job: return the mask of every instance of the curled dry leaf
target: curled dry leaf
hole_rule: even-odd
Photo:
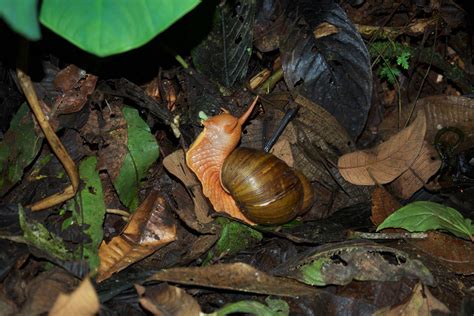
[[[158,191],[152,191],[138,208],[132,216],[126,228],[120,235],[113,238],[108,244],[103,241],[99,249],[100,264],[96,282],[100,282],[109,277],[114,273],[122,270],[131,264],[140,260],[151,254],[161,247],[175,240],[176,238],[176,225],[171,215],[168,211],[167,205],[165,199],[160,195]]]
[[[163,283],[162,284],[151,286],[145,286],[135,285],[139,298],[140,303],[143,307],[154,315],[171,316],[198,316],[201,312],[200,306],[196,300],[183,289]]]
[[[358,151],[344,155],[339,158],[338,165],[339,170],[344,179],[354,184],[361,185],[369,185],[389,183],[398,177],[410,167],[418,156],[422,147],[423,142],[426,131],[426,118],[423,111],[419,111],[415,120],[412,124],[376,147],[369,150]]]
[[[418,156],[410,167],[399,177],[393,182],[390,185],[391,190],[398,196],[404,199],[408,199],[417,191],[425,185],[430,177],[434,175],[439,169],[441,165],[441,161],[435,149],[428,142],[424,141],[422,148]]]
[[[166,170],[181,180],[186,188],[190,191],[194,206],[194,212],[199,223],[208,223],[212,221],[212,219],[209,215],[209,207],[199,185],[199,182],[195,176],[185,163],[185,154],[183,150],[177,150],[164,158],[163,164]]]
[[[89,278],[85,278],[75,291],[68,295],[64,294],[60,294],[51,310],[49,312],[48,316],[74,315],[81,316],[86,316],[95,315],[99,312],[100,304],[98,297],[92,284]]]

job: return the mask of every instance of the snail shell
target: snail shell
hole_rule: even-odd
[[[313,189],[304,175],[292,169],[284,162],[273,155],[259,150],[247,148],[236,148],[224,161],[221,172],[221,182],[224,188],[234,198],[245,217],[256,223],[263,224],[284,224],[302,213],[313,203]]]

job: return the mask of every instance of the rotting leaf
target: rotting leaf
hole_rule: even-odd
[[[49,232],[46,227],[40,223],[34,221],[30,221],[26,219],[25,214],[23,208],[19,205],[19,220],[20,226],[23,231],[24,239],[27,244],[32,246],[38,249],[48,255],[64,261],[73,260],[74,258],[73,254],[69,252],[69,251],[64,244],[63,240],[54,234]]]
[[[176,238],[176,224],[169,211],[165,200],[158,191],[152,191],[142,203],[131,217],[129,222],[124,230],[120,235],[115,237],[108,243],[102,242],[99,250],[100,264],[96,282],[100,282],[109,277],[114,273],[121,271],[133,263],[142,259],[151,254],[161,247],[175,240]]]
[[[41,147],[43,136],[36,135],[34,125],[29,108],[27,103],[23,103],[20,108],[11,121],[9,130],[5,134],[3,140],[0,144],[0,196],[2,196],[14,185],[20,180],[23,175],[23,171],[33,160],[37,155]]]
[[[375,312],[372,316],[387,316],[410,315],[432,315],[434,311],[437,311],[436,315],[441,312],[443,314],[450,314],[450,310],[441,302],[432,295],[427,286],[420,283],[414,286],[411,298],[405,303],[401,305],[393,307],[389,307],[381,309]]]
[[[211,79],[228,88],[232,87],[235,83],[241,80],[245,77],[252,50],[253,30],[253,24],[255,12],[255,0],[242,1],[228,0],[217,6],[213,21],[213,26],[206,39],[199,44],[192,52],[193,62],[197,69]]]
[[[85,278],[81,283],[77,289],[70,294],[60,294],[51,310],[49,312],[48,316],[61,316],[67,314],[81,316],[90,316],[95,315],[99,312],[100,304],[97,294],[89,278]]]
[[[140,186],[140,181],[142,180],[150,166],[155,162],[159,155],[159,148],[155,138],[151,133],[148,125],[141,119],[137,110],[125,106],[122,111],[127,123],[128,140],[127,145],[128,151],[124,158],[123,162],[118,175],[113,181],[114,186],[123,204],[133,211],[138,205],[138,190]]]
[[[103,222],[106,210],[102,185],[99,174],[96,169],[97,159],[94,157],[89,157],[80,162],[79,168],[79,174],[84,186],[78,193],[73,200],[68,201],[67,205],[67,209],[72,210],[72,215],[71,220],[84,227],[83,232],[90,238],[90,242],[81,246],[80,253],[88,262],[90,270],[95,272],[99,265],[98,248],[103,239]]]
[[[165,269],[158,272],[149,278],[149,280],[167,281],[175,283],[208,287],[271,295],[287,296],[292,297],[307,295],[311,296],[319,294],[320,290],[314,288],[290,279],[279,277],[274,277],[256,269],[249,265],[242,263],[234,263],[232,264],[219,264],[202,267],[184,267]]]
[[[391,215],[381,224],[377,227],[377,231],[391,227],[402,228],[412,232],[421,232],[438,229],[445,230],[461,238],[474,240],[474,226],[470,219],[465,218],[455,209],[430,201],[416,201],[401,208]]]
[[[211,251],[208,252],[208,255],[203,264],[205,264],[213,261],[213,259],[220,258],[226,255],[233,255],[259,241],[263,238],[262,234],[256,230],[244,224],[221,217],[217,221],[222,227],[219,239]]]
[[[409,258],[408,254],[393,248],[387,247],[373,243],[356,241],[325,245],[311,250],[284,264],[275,270],[278,274],[294,278],[304,283],[319,286],[331,284],[342,285],[348,284],[353,280],[357,280],[364,281],[368,280],[385,281],[394,281],[399,280],[403,277],[412,278],[419,278],[426,284],[433,285],[434,281],[433,277],[428,269],[418,260]]]
[[[286,20],[286,26],[280,36],[280,48],[285,81],[291,90],[295,90],[323,107],[336,118],[354,140],[361,133],[364,127],[371,104],[372,88],[372,74],[369,53],[360,35],[341,7],[333,1],[319,0],[321,1],[305,0],[294,2]],[[322,28],[327,31],[321,33]]]
[[[134,285],[138,294],[140,303],[143,307],[154,315],[183,316],[196,316],[201,314],[201,308],[197,301],[183,289],[163,283],[158,285],[146,286]]]
[[[338,161],[338,167],[341,174],[346,180],[354,184],[363,185],[385,184],[392,181],[408,169],[413,163],[418,156],[422,147],[424,138],[426,131],[426,118],[423,111],[418,112],[416,120],[409,126],[379,145],[369,150],[358,151],[341,156]]]
[[[424,141],[420,153],[413,163],[409,168],[390,184],[390,187],[396,195],[404,199],[408,199],[417,191],[425,185],[429,178],[435,174],[439,169],[441,165],[441,161],[437,152],[428,142]]]

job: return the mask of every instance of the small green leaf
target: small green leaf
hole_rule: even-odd
[[[11,28],[25,37],[30,40],[38,40],[41,36],[37,13],[37,0],[0,0],[0,15]]]
[[[457,210],[440,204],[428,201],[418,201],[409,204],[399,209],[388,217],[378,226],[377,231],[387,228],[402,228],[411,232],[421,232],[438,229],[445,230],[450,232],[458,237],[466,239],[472,239],[474,228],[470,219],[465,219]]]
[[[219,258],[224,255],[231,255],[237,253],[242,250],[247,248],[262,239],[263,237],[261,233],[245,225],[225,218],[220,217],[216,220],[222,227],[221,233],[219,239],[202,264],[207,264],[214,258]]]
[[[209,315],[222,316],[231,314],[236,313],[247,313],[258,316],[289,316],[289,307],[286,301],[278,299],[273,299],[267,298],[266,300],[268,307],[261,303],[254,301],[246,300],[248,301],[241,301],[229,304]]]
[[[0,144],[0,197],[4,194],[22,178],[24,168],[28,166],[37,155],[41,147],[43,138],[36,135],[33,121],[31,118],[31,113],[27,104],[24,102],[11,121],[9,130],[5,134],[4,140]]]
[[[409,51],[404,51],[398,56],[397,57],[397,64],[403,68],[403,69],[408,70],[409,66],[409,60],[411,55]]]
[[[136,109],[125,107],[122,111],[127,122],[128,142],[127,144],[128,152],[125,157],[118,175],[113,183],[116,190],[122,203],[133,211],[138,205],[139,201],[138,196],[138,192],[140,185],[140,181],[143,179],[151,165],[155,162],[159,155],[159,147],[155,138],[151,133],[149,126],[143,120]]]
[[[91,271],[95,271],[99,265],[98,249],[103,237],[103,222],[106,210],[104,199],[103,190],[99,174],[96,169],[97,159],[94,157],[89,157],[80,162],[79,168],[79,174],[83,184],[83,188],[81,189],[73,200],[68,201],[67,208],[73,212],[69,222],[62,225],[67,225],[72,223],[76,223],[84,226],[84,233],[90,238],[90,242],[82,245],[81,254],[87,260]]]
[[[382,79],[386,79],[391,85],[394,85],[397,77],[400,75],[400,70],[396,68],[389,66],[385,66],[381,68],[379,75],[380,75]]]
[[[57,258],[61,260],[74,260],[73,255],[65,246],[62,239],[55,235],[51,233],[40,223],[33,221],[28,221],[25,217],[23,208],[19,205],[19,221],[21,229],[23,230],[24,238],[27,244],[31,245],[49,255],[53,257]]]
[[[324,264],[328,263],[329,265],[331,262],[331,260],[327,258],[320,258],[310,263],[305,265],[300,268],[302,281],[307,284],[311,285],[322,286],[327,285],[327,284],[324,278],[324,274],[322,271]]]
[[[82,49],[98,56],[103,57],[127,51],[141,46],[163,31],[198,4],[199,0],[84,0],[77,1],[54,0],[44,0],[41,8],[40,17],[41,23]]]

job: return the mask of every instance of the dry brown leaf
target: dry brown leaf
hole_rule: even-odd
[[[407,170],[399,177],[390,184],[391,190],[398,196],[404,199],[408,199],[417,191],[425,185],[429,178],[435,174],[439,169],[441,165],[441,161],[437,152],[434,148],[425,141],[424,140],[422,148],[418,156],[408,170]]]
[[[285,162],[288,166],[293,167],[294,165],[294,159],[292,151],[290,142],[286,139],[281,139],[273,146],[270,152],[278,158]]]
[[[274,277],[254,268],[248,264],[242,263],[234,263],[230,264],[219,264],[201,267],[182,267],[166,269],[159,271],[148,279],[153,280],[164,281],[183,284],[203,286],[222,289],[235,290],[246,292],[285,296],[292,297],[307,295],[317,295],[321,290],[315,288],[301,283],[295,280],[282,277]]]
[[[85,316],[94,315],[99,312],[100,304],[98,297],[92,284],[89,278],[85,278],[81,283],[78,288],[68,295],[61,293],[52,308],[49,312],[48,316],[59,316],[70,315]]]
[[[455,127],[461,130],[464,134],[464,141],[458,149],[463,150],[474,146],[474,99],[460,96],[433,96],[422,98],[416,102],[415,112],[422,109],[426,115],[427,126],[426,139],[432,145],[437,132],[444,127]],[[385,139],[394,134],[398,131],[398,112],[393,112],[386,116],[379,127],[379,131]],[[413,106],[409,104],[401,114],[401,123],[403,127]]]
[[[123,232],[118,236],[114,237],[108,244],[103,241],[99,249],[100,264],[96,281],[100,282],[109,277],[114,273],[122,270],[131,264],[140,260],[151,254],[161,247],[175,240],[176,238],[176,226],[175,221],[169,212],[165,200],[158,191],[152,191],[137,209],[130,219],[130,221]]]
[[[384,308],[375,312],[373,315],[376,316],[409,316],[413,315],[428,316],[432,315],[432,311],[437,311],[443,313],[449,314],[450,310],[441,302],[430,293],[429,288],[419,283],[414,287],[410,300],[404,304],[397,306]]]
[[[197,220],[201,223],[208,223],[212,221],[212,219],[209,215],[209,207],[203,194],[198,180],[196,177],[188,167],[185,162],[185,154],[183,150],[177,150],[164,158],[163,164],[166,170],[182,181],[184,185],[191,193],[194,204],[194,209]]]
[[[398,209],[402,207],[402,205],[383,187],[376,187],[372,194],[372,205],[371,212],[372,214],[370,218],[373,224],[377,226],[383,222],[388,216]]]
[[[469,241],[465,240],[440,232],[433,231],[428,233],[428,238],[423,240],[408,239],[409,243],[430,256],[435,257],[444,266],[456,273],[467,275],[474,275],[474,243]]]
[[[143,307],[154,315],[163,316],[198,316],[201,312],[200,306],[196,300],[183,289],[163,283],[162,284],[151,286],[145,286],[135,285],[139,298],[139,302]]]
[[[426,118],[424,112],[420,111],[412,124],[391,137],[386,141],[370,150],[357,151],[341,156],[338,162],[338,167],[341,174],[346,180],[354,184],[361,185],[369,185],[389,183],[406,171],[413,163],[420,152],[426,131]]]

